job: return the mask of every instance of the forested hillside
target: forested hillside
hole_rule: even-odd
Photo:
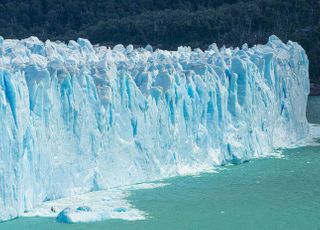
[[[228,46],[240,46],[245,42],[251,45],[258,43],[265,43],[270,34],[275,34],[285,41],[289,39],[300,43],[306,50],[310,60],[310,74],[313,82],[320,82],[320,0],[182,0],[54,0],[1,0],[0,5],[0,34],[6,38],[23,38],[34,35],[41,39],[60,40],[65,41],[79,37],[89,38],[91,42],[109,45],[121,43],[143,46],[149,43],[155,47],[173,49],[181,45],[204,48],[214,42],[220,46],[224,44]]]

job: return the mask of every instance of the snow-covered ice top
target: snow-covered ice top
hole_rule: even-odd
[[[0,39],[0,216],[0,220],[10,219],[30,210],[45,201],[93,191],[173,176],[210,170],[214,166],[230,162],[237,163],[273,152],[275,148],[287,146],[306,136],[308,128],[305,112],[309,89],[308,60],[304,50],[296,43],[290,41],[285,45],[275,36],[271,36],[267,44],[249,48],[245,45],[241,48],[218,48],[214,43],[206,50],[179,47],[177,51],[153,50],[151,46],[136,49],[132,46],[117,45],[113,49],[102,46],[94,46],[86,39],[71,41],[67,44],[61,42],[41,41],[35,37],[20,40]]]

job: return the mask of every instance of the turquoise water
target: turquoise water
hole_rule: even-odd
[[[257,159],[241,165],[223,167],[219,173],[203,174],[198,177],[182,177],[166,180],[170,185],[150,190],[137,190],[132,193],[130,200],[137,208],[146,212],[151,216],[147,220],[135,221],[112,220],[85,224],[60,224],[49,218],[20,218],[0,224],[0,230],[31,229],[64,229],[68,230],[103,229],[122,229],[144,229],[148,230],[159,229],[188,230],[195,229],[227,229],[248,230],[279,229],[320,230],[320,147],[313,147],[309,146],[284,151],[284,158],[273,158]],[[311,97],[308,106],[308,118],[310,122],[320,123],[320,97]]]

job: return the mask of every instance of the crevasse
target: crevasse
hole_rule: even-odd
[[[66,43],[48,41],[42,42],[35,37],[19,40],[0,39],[0,221],[16,217],[45,201],[87,192],[179,175],[204,171],[225,163],[238,163],[273,152],[276,148],[285,147],[307,135],[308,127],[305,113],[309,89],[308,60],[304,50],[296,43],[290,41],[285,45],[275,36],[271,36],[267,44],[249,48],[245,45],[241,48],[218,48],[214,44],[204,51],[181,46],[176,51],[154,50],[150,47],[134,49],[131,45],[125,47],[119,44],[112,49],[102,46],[92,46],[86,38]]]

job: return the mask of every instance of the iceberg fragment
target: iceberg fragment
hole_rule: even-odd
[[[270,153],[276,148],[289,146],[307,135],[308,126],[305,114],[309,90],[308,59],[302,47],[291,41],[285,44],[272,35],[266,45],[257,45],[251,48],[246,45],[241,48],[219,48],[214,44],[204,51],[181,46],[176,51],[154,50],[151,46],[135,49],[131,46],[118,45],[112,49],[102,46],[93,46],[86,38],[66,43],[48,41],[43,42],[34,37],[21,40],[0,39],[0,220],[6,220],[23,214],[43,202],[93,191],[159,179],[171,176],[211,170],[213,166],[230,162],[238,163]],[[90,210],[65,210],[61,219],[84,212],[93,214]]]
[[[71,223],[90,222],[95,221],[104,220],[108,219],[108,216],[104,213],[97,212],[93,211],[88,207],[85,208],[79,207],[75,210],[70,209],[72,208],[66,208],[59,213],[56,219],[58,221],[56,222],[65,223]]]

